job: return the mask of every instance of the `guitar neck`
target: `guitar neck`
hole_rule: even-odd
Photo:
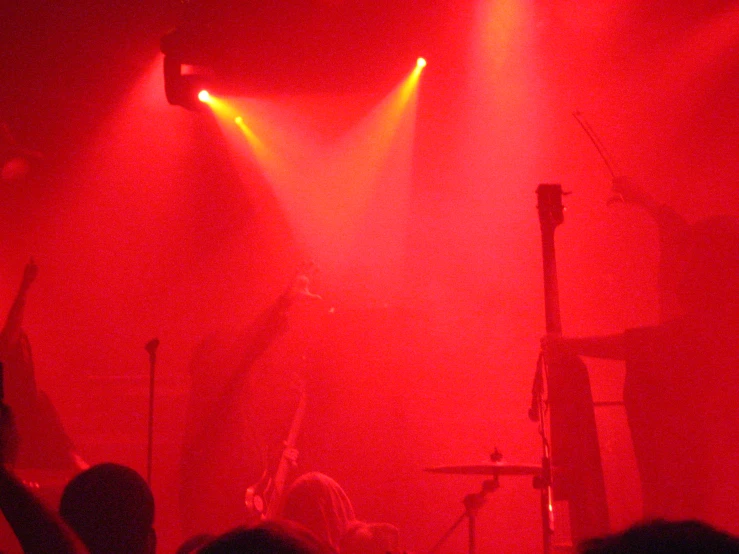
[[[545,294],[545,304],[546,328],[548,333],[561,333],[561,323],[554,237],[556,227],[564,221],[564,209],[562,203],[562,189],[560,184],[540,184],[537,189],[539,218],[541,230]]]
[[[553,479],[554,499],[568,501],[570,532],[574,544],[584,539],[603,534],[608,530],[608,509],[591,391],[587,368],[576,356],[569,356],[547,364],[547,387],[552,454],[552,462],[566,484],[561,486],[562,480]],[[542,184],[537,188],[539,218],[541,227],[544,271],[546,328],[548,333],[561,333],[561,324],[557,272],[554,243],[555,228],[563,222],[562,190],[559,184]]]
[[[561,334],[562,330],[557,271],[556,259],[554,245],[554,229],[546,229],[542,226],[543,265],[545,300],[545,309],[546,329],[548,333],[557,334]]]
[[[265,514],[268,519],[276,516],[279,507],[282,501],[282,497],[287,479],[291,466],[295,462],[291,455],[290,451],[295,449],[305,413],[306,407],[306,395],[303,387],[301,388],[299,404],[294,415],[289,433],[275,473],[270,497],[267,503],[267,509]]]

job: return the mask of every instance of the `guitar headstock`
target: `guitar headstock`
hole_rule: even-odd
[[[564,207],[562,203],[562,188],[560,184],[540,184],[537,188],[538,205],[537,205],[539,216],[541,226],[552,229],[564,221]]]

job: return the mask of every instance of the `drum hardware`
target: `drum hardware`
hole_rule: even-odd
[[[493,492],[500,487],[499,476],[533,476],[534,486],[541,486],[542,470],[541,466],[526,464],[510,464],[502,461],[502,456],[496,448],[489,462],[476,464],[448,465],[425,468],[426,472],[439,474],[462,475],[479,475],[492,477],[483,481],[481,488],[478,492],[465,495],[463,499],[464,511],[460,516],[429,551],[429,554],[435,554],[458,527],[466,520],[468,521],[468,554],[476,554],[476,522],[478,513],[483,506],[488,493]]]

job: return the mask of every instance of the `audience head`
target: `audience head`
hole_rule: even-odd
[[[336,554],[328,545],[323,543],[308,530],[296,523],[284,520],[270,520],[250,528],[238,528],[222,535],[200,549],[198,554]]]
[[[113,463],[105,463],[93,466],[75,477],[65,488],[60,503],[60,515],[76,533],[87,547],[91,554],[146,554],[154,552],[156,540],[153,527],[154,513],[154,501],[152,493],[146,481],[133,469]]]
[[[636,525],[620,533],[586,541],[579,548],[580,554],[739,554],[739,539],[699,521],[684,521],[672,522],[657,520],[652,522]]]

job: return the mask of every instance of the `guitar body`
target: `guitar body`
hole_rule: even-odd
[[[578,356],[565,356],[554,360],[548,360],[547,385],[551,441],[552,485],[555,500],[566,501],[568,505],[571,537],[574,545],[585,539],[605,534],[609,531],[608,508],[590,382],[587,368]],[[562,334],[554,241],[554,229],[563,222],[562,190],[560,185],[542,184],[537,188],[539,217],[541,226],[544,268],[545,300],[547,332],[551,334]]]
[[[274,483],[269,473],[266,469],[258,482],[252,485],[247,488],[244,497],[244,502],[246,509],[246,517],[247,521],[260,521],[266,517],[267,508],[270,503],[269,499],[271,498],[274,488]]]
[[[550,431],[552,450],[553,484],[554,499],[568,501],[570,529],[573,545],[584,539],[606,534],[609,530],[607,501],[589,377],[587,368],[578,356],[569,356],[548,365],[548,398],[550,414]]]

